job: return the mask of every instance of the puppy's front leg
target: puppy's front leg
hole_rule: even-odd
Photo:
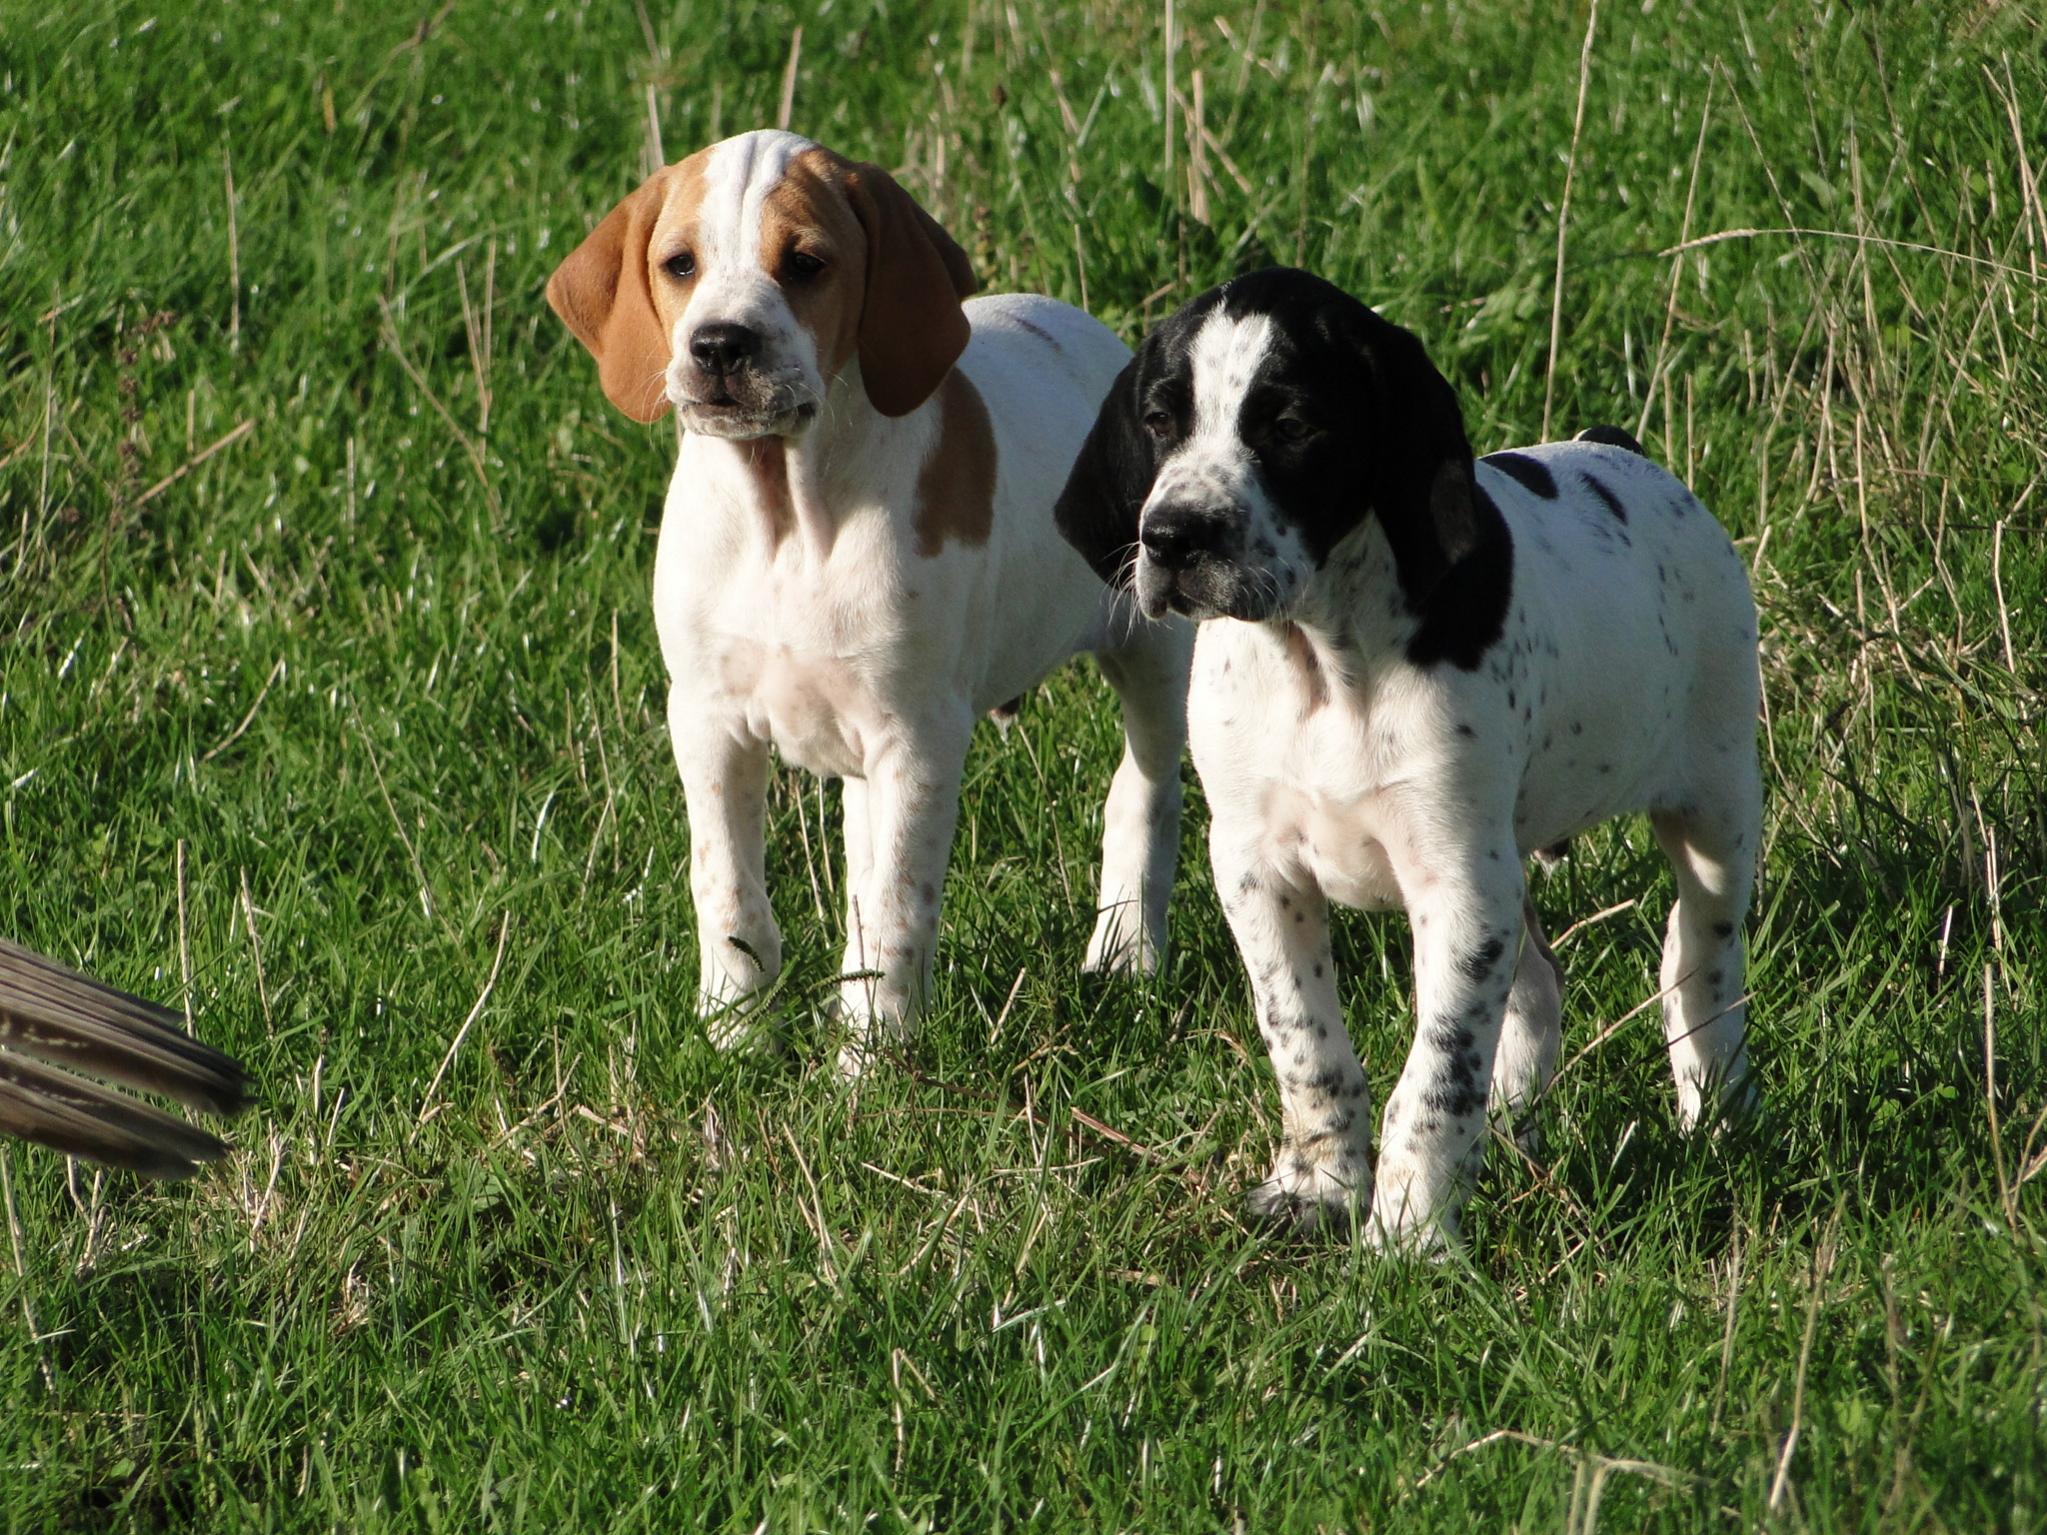
[[[1409,1057],[1386,1107],[1373,1208],[1373,1239],[1380,1246],[1423,1251],[1455,1239],[1466,1179],[1482,1153],[1488,1093],[1504,1013],[1520,954],[1523,893],[1521,867],[1513,841],[1490,839],[1481,830],[1476,845],[1415,847],[1397,870],[1414,932],[1417,1026]]]
[[[850,884],[858,860],[849,852],[849,921],[839,1000],[849,1037],[838,1059],[842,1076],[858,1076],[881,1046],[902,1040],[929,990],[945,875],[958,812],[958,799],[971,720],[924,729],[911,739],[889,745],[869,763],[859,816],[848,815],[848,837],[864,822],[868,857],[858,886]]]
[[[740,1001],[777,978],[782,964],[781,938],[767,894],[764,869],[765,793],[769,765],[767,745],[740,735],[706,715],[697,700],[671,688],[669,711],[671,741],[683,782],[690,835],[690,878],[700,950],[698,1009],[713,1042],[724,1049],[740,1042],[749,1031]]]
[[[1309,1231],[1325,1224],[1345,1225],[1368,1208],[1371,1183],[1369,1086],[1343,1023],[1330,951],[1327,903],[1322,891],[1283,878],[1219,826],[1211,836],[1211,855],[1218,892],[1250,976],[1258,1025],[1274,1066],[1282,1103],[1282,1141],[1270,1176],[1246,1197],[1246,1213],[1255,1220]]]

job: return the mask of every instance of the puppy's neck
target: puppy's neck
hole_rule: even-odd
[[[828,555],[848,515],[865,507],[888,503],[905,466],[920,463],[935,427],[936,411],[930,401],[900,419],[882,416],[870,403],[854,366],[830,384],[816,417],[802,434],[735,441],[711,439],[704,444],[734,483],[745,487],[749,513],[762,539],[771,549],[795,538],[815,557]]]
[[[1398,579],[1394,556],[1377,517],[1368,516],[1338,543],[1308,582],[1286,618],[1275,627],[1299,631],[1300,645],[1289,644],[1298,656],[1317,659],[1333,676],[1365,683],[1401,659],[1419,624]]]

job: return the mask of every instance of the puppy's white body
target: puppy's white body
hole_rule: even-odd
[[[1376,1239],[1403,1245],[1452,1233],[1467,1165],[1483,1148],[1452,1125],[1487,1097],[1504,1117],[1526,1108],[1554,1070],[1560,1041],[1560,977],[1523,890],[1522,857],[1617,815],[1648,811],[1678,870],[1682,896],[1664,966],[1667,1026],[1683,1124],[1697,1123],[1711,1093],[1745,1082],[1739,919],[1746,906],[1761,802],[1753,748],[1758,693],[1754,613],[1744,569],[1723,532],[1673,476],[1623,448],[1570,441],[1519,451],[1548,469],[1562,494],[1545,500],[1480,460],[1476,479],[1504,516],[1513,542],[1513,593],[1502,635],[1477,669],[1413,665],[1402,654],[1406,617],[1374,610],[1393,587],[1390,555],[1376,522],[1358,527],[1285,624],[1210,620],[1199,627],[1189,710],[1190,743],[1210,806],[1216,875],[1265,1006],[1292,1147],[1263,1193],[1267,1209],[1340,1205],[1369,1178]],[[1414,924],[1420,1023],[1410,1060],[1387,1104],[1376,1175],[1369,1160],[1363,1081],[1344,1035],[1327,945],[1328,902],[1366,909],[1407,908]],[[1589,474],[1634,514],[1623,524],[1583,483]]]
[[[1127,636],[1131,603],[1112,597],[1051,525],[1050,508],[1065,475],[1056,445],[1076,446],[1092,420],[1093,404],[1129,353],[1109,330],[1079,311],[1041,297],[1003,295],[966,301],[974,336],[955,368],[972,382],[989,412],[1000,467],[987,540],[977,547],[951,538],[929,556],[905,511],[916,507],[922,467],[937,449],[938,411],[926,408],[895,421],[858,411],[854,421],[824,419],[810,429],[791,479],[814,494],[794,496],[796,527],[780,527],[746,461],[751,445],[686,433],[667,494],[654,574],[655,617],[669,674],[703,721],[721,720],[800,766],[824,776],[859,777],[922,715],[951,715],[962,725],[1026,692],[1061,662]]]
[[[1211,810],[1211,861],[1280,1087],[1284,1138],[1271,1175],[1249,1198],[1254,1214],[1308,1224],[1369,1211],[1373,1241],[1410,1248],[1450,1237],[1489,1110],[1507,1118],[1530,1104],[1554,1071],[1559,1049],[1561,976],[1524,888],[1523,857],[1614,815],[1647,812],[1680,891],[1663,952],[1663,1015],[1683,1124],[1748,1102],[1742,932],[1759,847],[1757,624],[1744,568],[1726,535],[1685,487],[1616,432],[1473,460],[1454,396],[1412,337],[1310,274],[1273,269],[1203,294],[1153,332],[1106,402],[1060,502],[1061,525],[1106,579],[1127,579],[1150,612],[1175,610],[1201,618],[1190,696],[1189,738]],[[1345,1029],[1328,934],[1331,903],[1408,911],[1414,936],[1416,1030],[1373,1157],[1367,1080]],[[1142,548],[1132,567],[1116,561],[1132,540]]]
[[[1638,517],[1623,526],[1595,500],[1545,501],[1479,459],[1477,477],[1507,521],[1515,549],[1513,599],[1499,656],[1476,670],[1412,667],[1391,646],[1332,642],[1315,619],[1358,633],[1371,615],[1301,612],[1293,627],[1215,619],[1199,627],[1189,714],[1190,741],[1215,813],[1253,818],[1272,867],[1304,869],[1339,903],[1371,910],[1400,906],[1401,894],[1384,850],[1416,788],[1456,781],[1492,796],[1511,787],[1513,842],[1526,855],[1619,814],[1683,806],[1726,775],[1730,755],[1753,746],[1754,616],[1744,571],[1721,528],[1666,471],[1622,447],[1567,441],[1517,451],[1549,468],[1561,486],[1593,472],[1628,505],[1686,505],[1694,514]],[[1352,538],[1373,541],[1378,530],[1365,525]]]
[[[782,945],[764,884],[764,800],[770,748],[813,773],[844,779],[847,935],[840,1003],[853,1034],[840,1065],[860,1070],[881,1027],[893,1030],[912,1019],[927,988],[964,759],[976,719],[1016,699],[1076,652],[1093,651],[1124,702],[1127,748],[1108,798],[1101,894],[1088,968],[1151,970],[1159,961],[1177,841],[1189,626],[1141,624],[1129,597],[1107,592],[1054,526],[1053,504],[1099,400],[1129,353],[1110,331],[1080,311],[1040,296],[958,297],[972,283],[959,249],[875,166],[856,166],[788,133],[750,133],[665,170],[618,209],[559,273],[549,298],[596,355],[613,401],[645,419],[665,406],[645,393],[650,367],[686,427],[666,500],[653,580],[656,622],[671,683],[668,720],[691,821],[691,878],[700,938],[700,1007],[721,1042],[736,1038],[736,1007],[778,975]],[[614,316],[643,268],[646,315],[625,327]]]

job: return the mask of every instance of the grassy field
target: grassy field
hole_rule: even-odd
[[[1054,5],[506,0],[0,4],[0,930],[176,1004],[265,1083],[231,1163],[171,1191],[4,1150],[11,1243],[0,1251],[0,1524],[8,1531],[816,1529],[2047,1529],[2047,1031],[2042,1028],[2047,666],[2047,72],[2038,13],[1995,2],[1860,8],[1681,0],[1600,9],[1580,102],[1585,10],[1496,0],[1340,5]],[[1062,673],[971,760],[934,1016],[911,1061],[842,1090],[823,1042],[781,1064],[716,1056],[690,1015],[696,953],[647,587],[671,431],[627,424],[539,297],[551,266],[640,174],[655,131],[670,158],[781,113],[797,128],[897,170],[970,250],[986,284],[1083,300],[1127,336],[1232,270],[1279,259],[1320,269],[1425,335],[1484,450],[1619,420],[1690,477],[1751,557],[1763,616],[1771,812],[1751,953],[1766,1120],[1745,1138],[1681,1142],[1651,1007],[1668,876],[1640,824],[1591,835],[1538,893],[1568,970],[1566,1055],[1539,1171],[1498,1154],[1470,1212],[1468,1260],[1421,1269],[1243,1230],[1235,1199],[1266,1167],[1278,1114],[1242,977],[1208,882],[1198,794],[1173,919],[1177,966],[1154,988],[1077,979],[1116,723],[1096,676]],[[793,774],[776,782],[771,865],[798,1004],[828,985],[837,948],[833,794]],[[1382,1099],[1406,1048],[1406,924],[1351,917],[1338,933],[1352,1026]]]

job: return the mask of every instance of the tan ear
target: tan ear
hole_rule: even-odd
[[[965,253],[886,171],[872,164],[855,164],[844,183],[854,211],[867,236],[866,287],[858,334],[858,351],[865,390],[873,407],[887,417],[909,414],[931,396],[964,349],[971,333],[960,302],[979,287]]]
[[[669,410],[664,377],[670,358],[669,339],[655,310],[649,285],[648,246],[663,203],[668,170],[663,168],[618,204],[555,270],[546,287],[547,302],[597,361],[600,383],[613,405],[639,422],[651,422]]]

